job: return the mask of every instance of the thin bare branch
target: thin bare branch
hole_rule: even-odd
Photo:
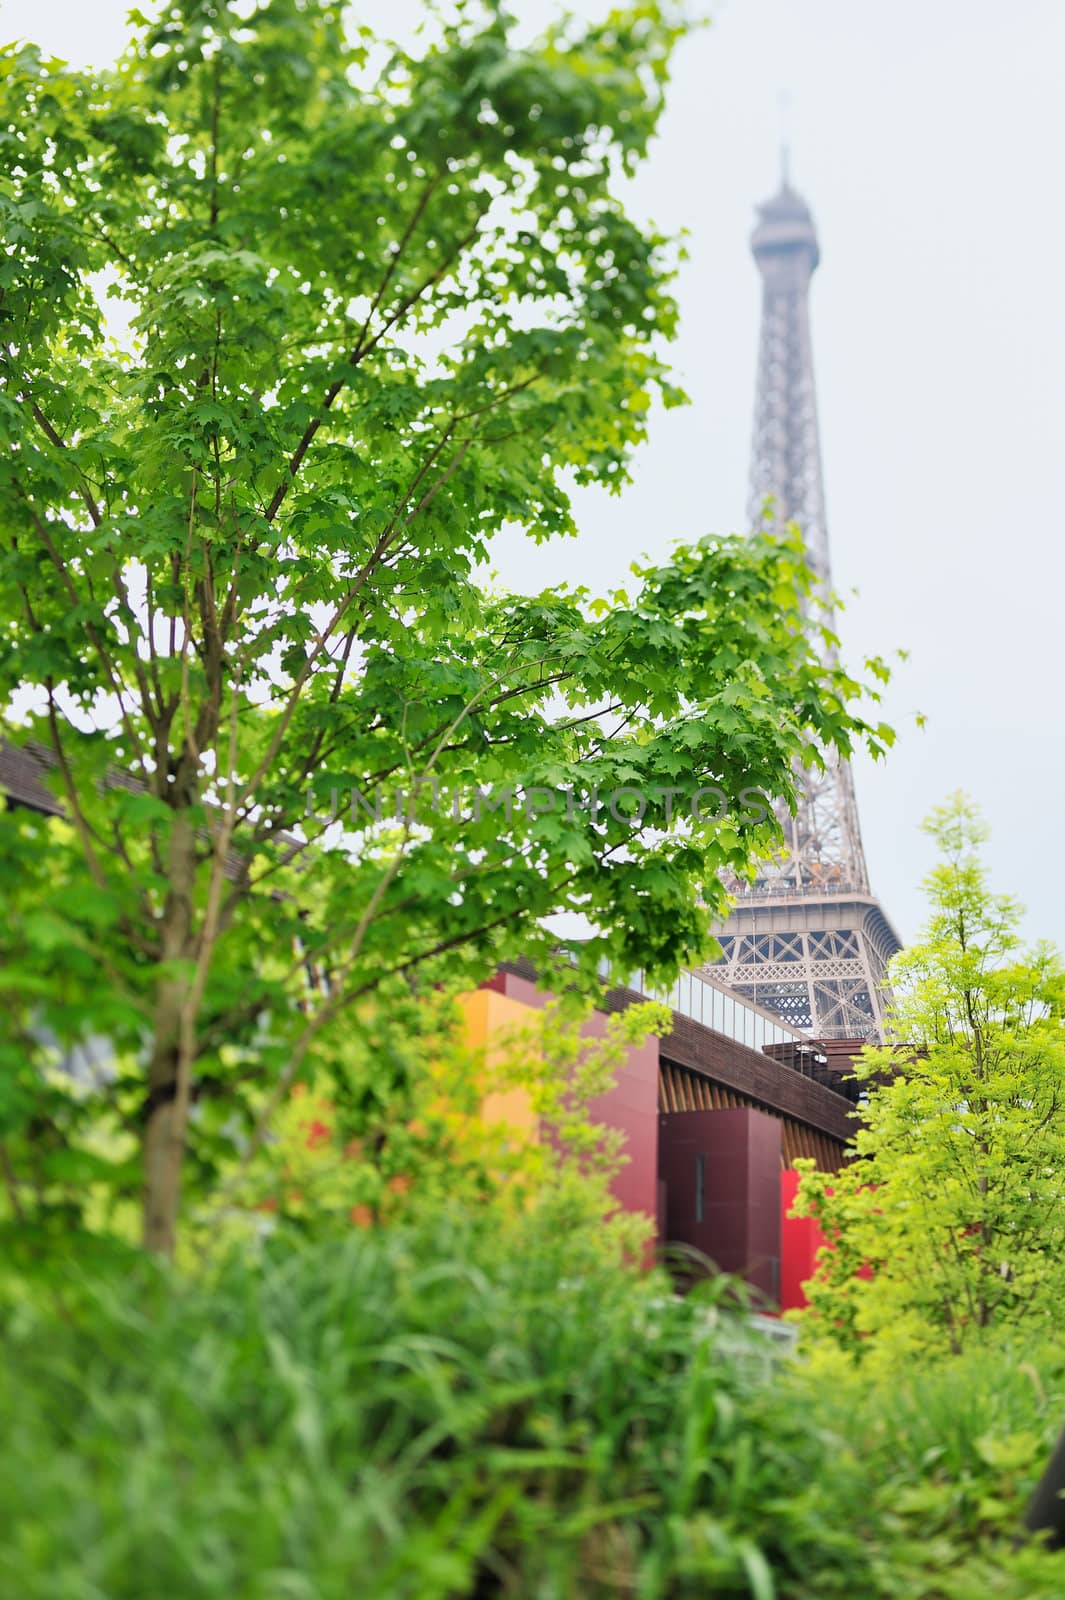
[[[275,519],[311,445],[339,395],[350,379],[350,375],[415,303],[448,273],[476,235],[484,214],[481,210],[472,226],[460,239],[452,252],[414,289],[400,303],[373,338],[364,343],[366,324],[356,345],[348,354],[345,364],[349,370],[335,380],[326,392],[319,410],[306,426],[289,462],[286,474],[278,485],[266,509],[265,520],[269,523]]]
[[[68,450],[67,444],[50,422],[31,394],[30,399],[31,411],[39,427],[55,448],[64,451]],[[76,468],[79,481],[78,492],[86,506],[94,526],[99,527],[102,517],[99,505],[84,479],[84,474]]]
[[[356,341],[351,358],[354,364],[360,359],[364,342],[372,320],[378,309],[399,264],[432,196],[439,184],[441,175],[437,172],[424,188],[399,241],[372,301]]]

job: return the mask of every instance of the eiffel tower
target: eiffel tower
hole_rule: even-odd
[[[869,886],[850,767],[829,758],[825,770],[803,769],[797,773],[798,807],[794,817],[782,803],[777,813],[786,844],[779,859],[765,865],[754,883],[729,883],[737,902],[726,923],[715,929],[724,955],[707,970],[710,977],[816,1039],[876,1040],[883,1037],[885,965],[901,944]],[[798,523],[819,591],[830,591],[831,577],[809,319],[809,284],[821,254],[810,209],[790,184],[785,164],[779,191],[759,208],[750,246],[764,283],[748,515],[753,525],[768,516],[777,524]]]

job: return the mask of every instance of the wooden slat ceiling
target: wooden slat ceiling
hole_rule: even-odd
[[[777,1117],[781,1123],[782,1166],[791,1167],[797,1157],[812,1159],[820,1171],[837,1172],[845,1160],[846,1146],[842,1142],[759,1103],[741,1092],[721,1085],[686,1067],[662,1061],[659,1075],[659,1109],[663,1112],[730,1109],[747,1106]]]

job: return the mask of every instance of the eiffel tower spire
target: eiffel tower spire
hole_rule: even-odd
[[[718,934],[724,957],[712,967],[713,977],[816,1038],[876,1039],[883,1033],[885,965],[900,943],[870,890],[850,767],[828,758],[824,772],[814,768],[797,771],[798,807],[794,816],[782,805],[777,814],[786,842],[780,860],[765,865],[754,884],[730,883],[737,904]],[[818,591],[827,594],[832,584],[809,318],[809,285],[820,258],[818,236],[808,206],[791,185],[785,161],[778,192],[760,207],[750,246],[764,283],[749,502],[752,525],[768,515],[773,525],[799,524]]]

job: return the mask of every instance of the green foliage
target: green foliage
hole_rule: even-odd
[[[883,1350],[893,1362],[931,1345],[957,1349],[1001,1326],[1051,1330],[1059,1321],[1065,1279],[1065,978],[1058,956],[1045,944],[1026,951],[1017,934],[1019,911],[1013,900],[991,893],[977,851],[985,832],[969,802],[957,795],[926,823],[943,856],[926,883],[932,912],[922,938],[892,962],[894,1045],[864,1052],[859,1074],[868,1087],[855,1143],[859,1159],[830,1181],[810,1171],[803,1178],[797,1207],[818,1217],[834,1247],[823,1253],[810,1293],[815,1330],[862,1356]]]
[[[184,1600],[373,1594],[375,1600],[442,1600],[446,1596],[727,1596],[790,1600],[832,1596],[900,1600],[1055,1600],[1062,1591],[1065,1557],[1010,1549],[1010,1537],[1065,1402],[1061,1360],[1020,1368],[1007,1353],[993,1372],[986,1356],[890,1384],[783,1367],[737,1309],[704,1289],[676,1301],[663,1278],[626,1272],[583,1234],[567,1234],[549,1199],[501,1228],[498,1216],[445,1211],[415,1227],[376,1228],[294,1250],[279,1241],[221,1262],[211,1282],[183,1283],[148,1267],[69,1289],[63,1318],[26,1302],[8,1308],[0,1402],[7,1424],[0,1479],[6,1533],[0,1549],[0,1589],[28,1600],[122,1600],[152,1593]]]
[[[839,1451],[834,1466],[855,1523],[866,1541],[875,1575],[863,1593],[944,1600],[975,1600],[975,1596],[1053,1597],[1065,1582],[1065,1554],[1049,1555],[1036,1547],[1016,1548],[1023,1509],[1045,1466],[1065,1412],[1065,1362],[1057,1343],[1039,1347],[1002,1341],[957,1356],[858,1372],[844,1355],[821,1350],[795,1374],[794,1399],[808,1406]]]
[[[12,737],[46,745],[69,833],[22,813],[3,816],[7,1057],[20,1059],[19,1090],[0,1107],[10,1211],[87,1224],[81,1187],[52,1167],[37,1184],[24,1152],[40,1135],[69,1166],[103,1116],[118,1208],[145,1192],[145,1240],[172,1251],[182,1181],[205,1193],[252,1127],[261,1098],[291,1083],[367,994],[397,1005],[412,986],[469,985],[519,950],[546,969],[554,958],[548,915],[577,911],[594,930],[569,981],[594,989],[603,962],[668,978],[707,947],[723,869],[742,872],[775,833],[742,809],[667,826],[708,784],[787,795],[800,748],[882,744],[887,734],[852,711],[859,686],[825,649],[800,540],[704,540],[636,573],[632,598],[550,589],[535,597],[490,593],[477,578],[494,533],[515,523],[537,541],[572,533],[571,484],[621,487],[653,402],[676,403],[663,352],[675,325],[672,243],[628,216],[615,190],[653,137],[681,19],[670,6],[638,4],[592,26],[567,19],[518,50],[510,15],[494,3],[464,5],[423,33],[415,54],[386,47],[326,0],[176,0],[153,19],[134,13],[132,47],[114,71],[80,73],[25,46],[0,53],[0,222],[0,605],[0,712]],[[112,1041],[114,1078],[59,1104],[41,1089],[48,1054],[91,1037]],[[501,805],[504,793],[609,793],[622,785],[649,797],[642,828],[621,807]],[[435,784],[445,798],[426,813],[409,800]]]

